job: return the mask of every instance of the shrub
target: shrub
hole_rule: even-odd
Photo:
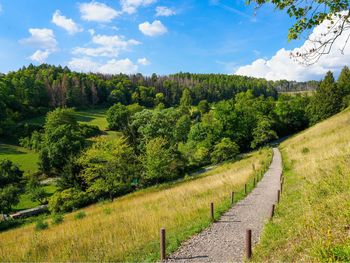
[[[77,213],[74,217],[74,218],[78,220],[83,218],[86,217],[86,213],[83,211],[81,211]]]
[[[305,147],[302,149],[302,153],[305,154],[309,153],[310,152],[309,148]]]
[[[104,212],[106,215],[110,215],[112,213],[112,209],[110,208],[106,208],[105,207]]]
[[[61,214],[54,214],[52,217],[52,224],[57,225],[62,223],[64,219],[63,215]]]
[[[47,222],[44,221],[44,220],[40,218],[41,219],[39,219],[36,221],[35,230],[38,231],[44,230],[48,228],[48,226],[49,226]]]
[[[89,198],[87,194],[75,188],[70,188],[60,192],[55,193],[50,199],[49,202],[49,210],[52,212],[67,212],[72,211],[75,209],[82,207],[87,204],[88,204],[89,200]]]

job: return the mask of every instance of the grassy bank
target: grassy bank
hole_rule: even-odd
[[[24,227],[0,233],[0,258],[5,261],[96,261],[155,260],[159,258],[159,229],[165,226],[167,230],[167,253],[175,250],[183,240],[206,227],[210,224],[209,205],[211,201],[215,202],[216,212],[216,217],[230,206],[230,191],[241,191],[237,198],[243,198],[243,185],[268,166],[272,157],[272,152],[270,148],[244,156],[242,160],[232,163],[227,163],[201,175],[195,179],[155,187],[134,193],[118,199],[112,203],[98,204],[84,209],[86,217],[77,220],[75,215],[81,211],[66,215],[62,225],[51,225],[48,229],[38,232],[34,231],[34,225],[28,225]]]
[[[301,261],[312,262],[321,262],[350,261],[350,128],[350,113],[349,109],[333,117],[284,142],[281,147],[284,163],[285,184],[281,202],[278,206],[276,216],[273,221],[267,224],[260,244],[256,247],[254,261],[259,262],[263,261],[268,262],[274,261],[291,262]]]

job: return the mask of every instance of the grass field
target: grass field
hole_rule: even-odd
[[[267,224],[260,244],[256,247],[254,261],[259,262],[350,262],[350,256],[350,118],[350,111],[349,109],[315,126],[284,142],[281,147],[284,164],[285,185],[281,201],[277,208],[277,212],[273,221]]]
[[[33,202],[30,198],[29,194],[22,194],[20,197],[19,203],[14,207],[13,208],[14,211],[17,211],[31,208],[39,206],[41,204],[38,202]],[[44,186],[42,187],[49,196],[53,194],[57,189],[57,187],[53,184]]]
[[[38,157],[39,159],[38,153],[35,153],[35,152],[22,147],[7,143],[8,142],[0,141],[0,160],[4,159],[8,159],[17,164],[23,171],[28,172],[34,172],[38,170]]]
[[[212,200],[215,204],[216,217],[230,206],[230,191],[239,191],[237,198],[243,198],[243,185],[255,175],[268,167],[272,157],[272,152],[269,148],[245,156],[242,160],[232,163],[227,163],[201,175],[197,178],[151,188],[128,195],[118,199],[111,203],[102,203],[91,206],[85,209],[86,217],[77,220],[75,215],[82,210],[66,215],[62,224],[58,225],[52,225],[46,230],[35,232],[33,224],[5,232],[0,233],[0,258],[4,261],[128,261],[155,260],[159,259],[159,229],[165,226],[167,230],[167,252],[175,250],[183,240],[206,227],[210,224],[210,218],[209,205]],[[254,165],[256,170],[252,170]]]

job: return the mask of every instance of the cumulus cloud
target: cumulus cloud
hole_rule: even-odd
[[[277,51],[276,54],[269,59],[258,59],[248,65],[241,66],[234,74],[265,78],[269,80],[278,80],[282,79],[291,80],[304,81],[314,79],[318,80],[322,78],[326,72],[330,70],[337,73],[340,71],[343,66],[349,64],[350,58],[350,45],[346,45],[342,53],[341,51],[350,32],[348,30],[341,35],[334,44],[332,49],[329,54],[323,56],[315,63],[309,66],[305,66],[292,59],[290,56],[291,53],[302,52],[315,47],[315,41],[306,40],[301,47],[291,50],[287,50],[283,48]],[[328,31],[329,20],[325,22],[315,28],[309,38],[312,40],[319,40],[324,37],[324,33]]]
[[[96,2],[92,1],[94,2],[87,3],[83,3],[79,5],[80,12],[81,14],[81,18],[86,21],[90,21],[106,23],[111,21],[121,13],[103,3]]]
[[[33,61],[40,63],[44,63],[50,54],[51,53],[47,50],[43,51],[42,50],[38,50],[34,52],[29,58]]]
[[[78,47],[73,49],[73,54],[78,55],[76,54],[96,57],[100,56],[109,57],[117,57],[121,51],[129,50],[133,46],[141,44],[140,42],[133,39],[125,40],[123,36],[113,35],[114,36],[102,35],[93,35],[94,31],[89,33],[92,34],[92,43],[98,46],[96,47]]]
[[[156,7],[156,16],[171,16],[177,14],[173,10],[167,7],[163,6],[160,6]]]
[[[158,0],[121,0],[120,2],[122,9],[122,11],[126,13],[131,14],[135,13],[139,7],[146,6],[150,5],[156,2]]]
[[[57,45],[57,40],[56,42],[55,36],[52,30],[51,29],[43,28],[42,29],[36,28],[30,28],[28,32],[32,35],[28,38],[20,40],[21,45],[22,44],[26,44],[41,48],[47,49],[52,51],[56,49]]]
[[[139,58],[137,61],[137,63],[143,66],[146,66],[150,64],[150,62],[145,58]]]
[[[128,58],[119,60],[115,59],[110,60],[105,63],[101,63],[93,61],[89,58],[73,58],[67,65],[73,70],[81,72],[93,72],[105,74],[117,74],[121,73],[128,74],[136,73],[139,67]]]
[[[157,20],[156,20],[151,23],[150,23],[147,21],[143,23],[139,24],[139,29],[144,35],[151,36],[156,36],[164,34],[167,32],[167,28],[163,25],[161,21]]]
[[[34,52],[29,58],[34,61],[36,62],[43,63],[47,59],[49,55],[57,50],[57,44],[58,44],[55,38],[55,36],[52,30],[51,29],[43,28],[42,29],[36,28],[30,28],[28,32],[32,35],[31,36],[25,39],[20,40],[20,43],[26,45],[30,45],[39,49]]]
[[[66,30],[69,34],[73,35],[79,32],[82,32],[82,28],[76,24],[73,20],[66,17],[62,15],[61,14],[60,10],[56,10],[52,18],[52,23],[53,23],[62,28]]]

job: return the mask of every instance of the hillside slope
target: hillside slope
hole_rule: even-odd
[[[323,262],[330,261],[350,261],[350,255],[350,129],[350,108],[343,112],[305,131],[282,143],[281,147],[284,164],[284,174],[285,178],[284,191],[273,222],[267,224],[260,244],[255,250],[255,261],[280,261],[284,262],[297,261],[319,261]]]
[[[235,191],[240,200],[243,196],[244,184],[248,182],[250,190],[252,186],[252,177],[259,174],[269,166],[273,154],[270,149],[266,149],[246,155],[241,161],[224,164],[197,177],[198,178],[152,188],[137,192],[118,199],[111,203],[100,203],[84,209],[86,216],[80,211],[66,215],[63,222],[58,225],[53,225],[50,220],[48,229],[41,231],[35,231],[35,225],[31,224],[24,227],[0,233],[0,258],[4,261],[130,261],[159,260],[159,231],[162,226],[167,228],[167,253],[174,251],[183,240],[206,227],[210,224],[210,202],[215,202],[216,217],[230,207],[230,201],[231,191]]]

